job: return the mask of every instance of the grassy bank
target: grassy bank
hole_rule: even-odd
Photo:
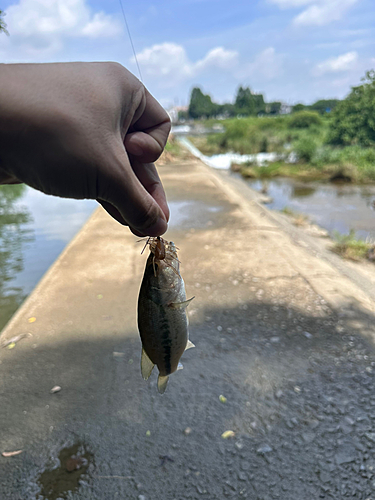
[[[321,116],[312,112],[301,112],[286,116],[232,119],[219,121],[225,128],[225,132],[220,134],[214,134],[203,137],[191,137],[191,141],[206,155],[225,153],[231,151],[243,154],[254,154],[262,152],[276,152],[287,156],[294,152],[298,159],[297,163],[289,163],[285,161],[279,161],[271,164],[266,167],[258,167],[252,163],[237,168],[245,177],[261,178],[281,176],[292,177],[307,180],[329,180],[338,176],[343,180],[360,183],[369,182],[375,182],[375,149],[356,146],[337,147],[329,144],[330,122],[330,116]]]

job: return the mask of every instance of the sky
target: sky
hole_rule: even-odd
[[[291,104],[299,102],[308,104],[322,98],[342,98],[350,92],[351,87],[359,84],[366,71],[375,68],[375,0],[157,0],[122,1],[144,84],[166,109],[174,105],[187,105],[192,87],[198,86],[216,102],[232,102],[239,85],[248,86],[255,92],[263,93],[267,101],[281,101]],[[140,78],[122,13],[120,0],[2,0],[0,7],[4,12],[10,37],[0,33],[0,62],[10,63],[25,62],[104,61],[118,61]]]

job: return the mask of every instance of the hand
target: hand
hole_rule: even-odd
[[[155,167],[153,163],[163,151],[170,129],[170,119],[165,111],[138,80],[121,65],[114,63],[61,63],[57,64],[28,64],[0,65],[0,183],[12,183],[23,182],[47,194],[79,199],[88,198],[98,200],[111,215],[138,235],[158,236],[166,231],[169,212],[163,188]]]

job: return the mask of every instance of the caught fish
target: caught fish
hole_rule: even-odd
[[[138,302],[138,327],[142,343],[141,372],[144,379],[148,379],[155,365],[159,368],[158,385],[158,392],[164,393],[169,379],[169,375],[182,367],[179,361],[184,351],[195,345],[188,339],[188,320],[186,312],[186,308],[194,297],[186,301],[186,295],[184,282],[180,274],[176,248],[173,242],[168,242],[161,237],[151,238],[147,240],[150,250],[140,290]]]

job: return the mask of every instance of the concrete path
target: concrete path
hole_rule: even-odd
[[[111,499],[166,500],[239,498],[296,500],[326,498],[375,499],[375,399],[374,304],[366,291],[336,269],[333,263],[294,242],[275,217],[253,200],[250,192],[225,174],[214,172],[197,161],[160,167],[172,211],[171,227],[166,236],[180,248],[179,256],[188,296],[197,296],[190,308],[190,338],[197,346],[183,354],[184,370],[172,375],[165,396],[157,393],[155,372],[147,383],[140,375],[140,343],[136,326],[136,303],[146,257],[135,237],[99,209],[63,253],[0,336],[3,343],[23,333],[33,334],[0,351],[0,452],[23,450],[17,457],[0,457],[0,499],[18,500],[67,498],[74,499]],[[233,430],[234,436],[224,439],[223,432]],[[50,390],[57,385],[62,391],[51,394]]]

